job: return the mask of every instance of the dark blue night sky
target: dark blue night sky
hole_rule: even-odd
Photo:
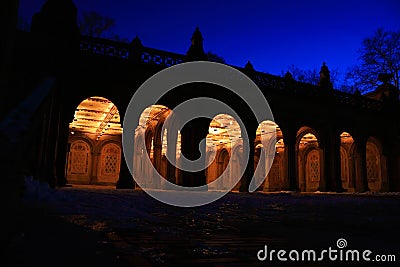
[[[137,1],[117,0],[110,1],[102,0],[74,0],[79,10],[93,10],[117,20],[114,31],[122,37],[131,39],[137,34],[145,46],[185,54],[190,44],[190,37],[197,25],[203,33],[205,51],[211,51],[225,58],[228,64],[243,66],[249,59],[257,70],[279,75],[292,64],[304,69],[319,68],[324,60],[330,68],[338,68],[342,73],[349,66],[357,62],[357,52],[364,38],[370,36],[380,27],[389,30],[400,30],[400,0],[340,0],[332,1],[326,0],[250,1],[220,1],[214,0],[192,1],[167,1],[141,0]],[[34,12],[38,11],[45,0],[20,0],[20,16],[29,20]]]

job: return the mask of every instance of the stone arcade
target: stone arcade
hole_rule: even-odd
[[[259,72],[248,62],[244,68],[235,67],[251,78],[260,88],[271,106],[275,121],[264,121],[262,131],[246,104],[223,88],[208,84],[196,83],[179,87],[143,112],[137,131],[136,144],[144,144],[148,151],[136,150],[134,164],[140,175],[151,177],[152,168],[143,164],[141,158],[147,154],[155,168],[165,179],[180,185],[193,186],[203,185],[212,181],[221,174],[232,177],[244,169],[244,175],[234,190],[245,191],[257,165],[264,166],[266,160],[273,160],[272,167],[268,173],[263,168],[256,174],[267,178],[259,190],[270,191],[284,190],[353,192],[376,191],[400,191],[400,139],[398,90],[387,80],[370,95],[350,94],[334,90],[330,81],[329,70],[324,62],[320,72],[320,84],[316,86],[294,81],[290,74],[280,77]],[[187,55],[178,54],[145,47],[137,36],[130,44],[103,39],[80,36],[76,23],[77,10],[70,0],[59,1],[49,0],[33,19],[31,33],[17,32],[14,69],[24,73],[23,80],[15,83],[23,87],[25,96],[33,94],[48,77],[56,78],[49,92],[35,112],[34,121],[25,144],[31,150],[24,158],[24,171],[53,185],[63,186],[68,183],[87,184],[110,184],[122,188],[134,188],[135,184],[127,169],[122,153],[121,139],[122,129],[121,123],[128,103],[134,92],[144,81],[159,71],[172,65],[190,61],[207,60],[203,47],[203,39],[198,27],[194,32]],[[175,134],[175,138],[168,140],[161,127],[167,123],[173,123],[172,109],[189,98],[205,96],[221,100],[237,110],[254,144],[249,153],[249,162],[246,167],[237,164],[243,152],[240,127],[235,118],[227,114],[219,114],[212,120],[195,120]],[[209,167],[204,171],[192,173],[178,170],[165,159],[168,152],[178,163],[182,152],[189,160],[199,157],[198,144],[205,137],[207,142],[203,149],[211,159]],[[265,145],[276,147],[275,157],[261,157]],[[268,135],[271,131],[276,133],[276,140],[272,142]],[[225,172],[228,160],[233,160],[232,166]],[[12,77],[16,82],[21,77]]]

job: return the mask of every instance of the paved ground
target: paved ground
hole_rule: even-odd
[[[257,259],[257,252],[267,245],[269,251],[273,249],[297,250],[312,249],[319,253],[324,249],[337,249],[337,239],[344,238],[347,242],[347,246],[341,250],[356,249],[362,251],[367,249],[372,251],[372,257],[378,254],[395,255],[397,262],[393,263],[386,262],[380,266],[397,266],[400,259],[399,247],[400,229],[400,194],[360,194],[356,195],[340,194],[294,194],[290,193],[270,194],[254,193],[256,194],[231,193],[216,202],[203,207],[191,208],[180,208],[169,206],[154,200],[141,191],[135,190],[116,190],[105,187],[90,188],[82,187],[72,187],[54,190],[38,190],[26,198],[27,208],[21,215],[22,226],[8,247],[7,258],[8,266],[69,266],[86,263],[90,266],[288,266],[276,258],[262,262]],[[327,254],[323,262],[297,262],[297,266],[319,266],[328,264],[338,266],[355,266],[354,262],[329,261]],[[376,262],[371,263],[367,266],[376,266]]]

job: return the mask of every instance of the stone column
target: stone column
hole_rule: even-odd
[[[299,191],[297,173],[296,166],[297,168],[296,160],[297,162],[296,147],[296,133],[292,130],[287,131],[289,132],[284,133],[285,152],[287,156],[287,167],[288,185],[288,189],[292,191]]]
[[[366,140],[358,140],[360,141],[356,142],[358,158],[356,162],[356,168],[358,169],[358,173],[356,183],[356,191],[359,192],[364,192],[369,191],[367,175],[366,151]]]
[[[122,147],[121,163],[120,167],[120,171],[118,180],[116,184],[116,189],[133,189],[137,187],[137,185],[133,178],[132,174],[129,170],[124,154],[123,150],[124,148]],[[125,116],[125,113],[126,109],[124,108],[119,111],[120,112],[120,116],[121,122]],[[135,164],[133,161],[133,157],[132,159],[128,159],[126,160],[131,160],[132,164],[132,168],[135,168]],[[135,137],[134,143],[133,145],[135,146],[136,139]]]
[[[169,127],[167,131],[167,152],[166,150],[167,155],[166,168],[167,168],[166,173],[166,179],[170,182],[178,185],[182,185],[182,181],[178,180],[176,176],[176,163],[177,141],[178,133],[179,132],[175,131],[174,127]]]
[[[201,140],[205,139],[208,133],[210,119],[202,118],[194,119],[186,124],[181,131],[181,149],[182,155],[186,157],[189,160],[195,160],[199,159],[202,154],[204,158],[203,170],[192,172],[181,170],[182,178],[182,185],[189,187],[195,187],[199,186],[206,185],[206,169],[205,171],[206,161],[205,157],[206,153],[206,143],[199,144]]]
[[[57,112],[56,103],[56,96],[55,92],[56,88],[53,88],[49,95],[49,104],[44,112],[47,113],[48,119],[44,133],[43,138],[43,152],[42,171],[40,171],[41,175],[39,178],[41,180],[48,183],[51,187],[55,187],[57,185],[56,176],[57,169],[56,168],[55,160],[57,152],[58,124],[58,117],[59,113]]]
[[[254,141],[256,137],[256,133],[257,125],[256,127],[252,127],[248,126],[247,128],[247,132],[249,139],[249,146],[247,166],[243,166],[245,167],[244,173],[241,179],[239,190],[241,192],[248,192],[249,188],[250,182],[254,175],[254,169],[255,159],[254,161],[255,154],[255,150]],[[243,149],[244,154],[246,154],[246,147],[244,144]],[[243,159],[244,163],[246,160],[244,157]],[[245,142],[245,140],[242,141]]]
[[[136,183],[135,183],[131,174],[129,170],[124,156],[121,157],[121,162],[119,178],[117,183],[116,186],[117,189],[133,189],[136,187]]]
[[[55,186],[65,186],[67,181],[66,180],[65,168],[67,159],[67,151],[69,131],[69,122],[65,113],[62,106],[58,106],[57,111],[57,127],[56,152],[54,162],[56,170],[55,173]],[[59,103],[62,101],[58,101]]]
[[[330,191],[343,192],[344,190],[342,186],[341,177],[341,173],[340,150],[340,135],[337,135],[335,131],[332,131],[327,134],[324,147],[324,152],[325,158],[324,156],[325,174],[325,190]]]
[[[162,144],[154,144],[153,154],[153,158],[154,166],[157,171],[157,172],[161,174],[161,158],[162,148]]]

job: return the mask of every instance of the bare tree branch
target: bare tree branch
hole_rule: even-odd
[[[373,91],[380,84],[377,78],[380,73],[391,74],[393,77],[393,84],[399,89],[400,56],[400,32],[385,31],[382,29],[378,29],[373,36],[363,40],[362,46],[359,51],[360,57],[360,64],[356,66],[351,67],[346,74],[346,78],[348,82],[352,82],[354,86],[358,88],[362,93]]]
[[[85,35],[95,37],[102,37],[109,31],[113,28],[115,24],[115,20],[111,18],[102,15],[94,11],[90,11],[88,12],[83,12],[80,18],[79,19],[79,24],[80,30],[82,35]]]

